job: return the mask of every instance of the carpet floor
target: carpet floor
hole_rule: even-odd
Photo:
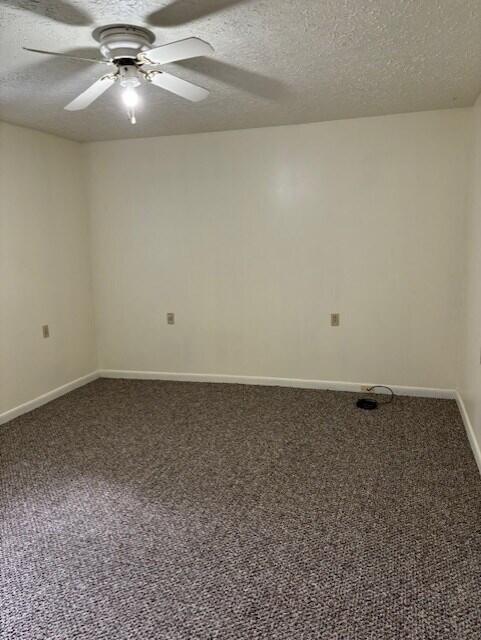
[[[454,401],[402,397],[372,413],[354,408],[355,394],[324,391],[232,385],[100,379],[0,428],[0,562],[0,639],[5,640],[235,640],[387,640],[480,640],[481,634],[481,481]]]

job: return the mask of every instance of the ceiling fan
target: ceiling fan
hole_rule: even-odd
[[[72,111],[85,109],[117,82],[123,88],[122,99],[127,109],[128,118],[132,124],[136,124],[136,108],[139,102],[137,88],[145,81],[193,102],[197,102],[207,97],[209,92],[201,87],[163,71],[157,67],[168,63],[211,54],[214,50],[210,44],[196,37],[192,37],[152,48],[156,36],[145,27],[122,24],[102,26],[94,30],[93,37],[99,42],[102,58],[88,58],[24,47],[27,51],[63,57],[86,62],[97,63],[111,66],[113,70],[100,78],[63,108]]]

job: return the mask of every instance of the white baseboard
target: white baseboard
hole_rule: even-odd
[[[92,381],[99,377],[99,373],[95,371],[54,389],[30,401],[29,401],[0,414],[0,425],[5,423],[21,415],[31,411],[67,393]]]
[[[360,392],[361,386],[372,386],[372,383],[361,383],[307,379],[245,376],[238,376],[225,374],[212,374],[182,373],[103,369],[86,375],[54,389],[34,399],[0,414],[0,425],[12,420],[100,377],[111,378],[178,381],[224,383],[254,385],[292,387],[299,388]],[[458,391],[451,389],[446,389],[389,385],[397,395],[450,399],[456,400],[478,468],[481,475],[481,448],[477,440],[468,414],[462,398]]]
[[[103,369],[98,371],[99,377],[112,378],[137,379],[221,383],[289,387],[343,391],[361,392],[361,386],[373,386],[375,383],[362,383],[308,379],[266,377],[220,374],[183,373],[125,370],[117,370]],[[389,385],[397,395],[452,399],[457,398],[455,389],[450,389]]]
[[[342,391],[361,392],[361,386],[373,386],[375,383],[362,383],[308,379],[249,376],[242,375],[187,373],[124,370],[114,370],[102,369],[86,375],[50,391],[34,399],[0,414],[0,425],[49,402],[100,377],[113,378],[177,381],[204,382],[287,387]],[[451,389],[389,385],[397,395],[450,399],[456,399],[471,443],[481,469],[481,457],[468,416],[461,398],[455,390]]]
[[[457,403],[465,428],[470,445],[480,473],[481,475],[481,449],[480,445],[477,440],[471,421],[468,414],[463,400],[459,392],[457,390],[456,395],[456,399]]]

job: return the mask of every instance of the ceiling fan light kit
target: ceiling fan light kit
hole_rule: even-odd
[[[122,100],[127,110],[127,115],[132,125],[136,123],[136,108],[139,102],[138,88],[144,80],[194,103],[208,97],[208,90],[165,72],[157,67],[168,63],[211,54],[214,50],[210,44],[198,38],[193,37],[152,48],[155,38],[151,31],[143,27],[121,24],[102,26],[94,30],[93,36],[98,43],[102,59],[96,60],[36,49],[23,48],[29,51],[51,55],[58,55],[88,62],[101,63],[115,67],[112,71],[100,78],[67,105],[65,109],[71,111],[83,110],[89,106],[117,81],[122,88]]]

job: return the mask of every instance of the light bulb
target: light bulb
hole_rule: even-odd
[[[134,109],[138,104],[139,98],[137,93],[133,87],[126,87],[122,94],[122,99],[125,105],[129,109]]]

